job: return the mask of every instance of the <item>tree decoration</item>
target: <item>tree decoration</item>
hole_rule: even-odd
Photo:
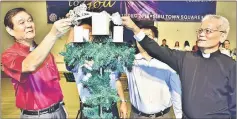
[[[133,65],[135,49],[129,45],[125,43],[118,43],[110,42],[113,40],[107,36],[95,36],[92,42],[74,43],[65,45],[67,51],[59,53],[64,57],[65,62],[68,66],[73,67],[77,65],[82,66],[88,61],[92,60],[94,63],[91,69],[86,69],[88,68],[83,67],[83,71],[86,73],[90,73],[91,77],[86,81],[81,82],[84,86],[88,88],[91,94],[91,96],[86,100],[85,105],[91,105],[91,107],[86,107],[82,110],[85,116],[91,118],[112,118],[112,113],[109,113],[109,110],[111,110],[111,103],[115,103],[119,100],[116,89],[112,89],[110,83],[110,78],[109,76],[111,72],[120,72],[120,73],[124,72],[124,68],[131,69]]]

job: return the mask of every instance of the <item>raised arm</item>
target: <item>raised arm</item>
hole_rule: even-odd
[[[37,48],[36,48],[23,60],[22,65],[22,72],[32,72],[36,70],[44,61],[50,52],[50,51],[54,45],[57,39],[67,32],[70,27],[71,23],[71,20],[69,19],[62,19],[60,20],[55,22],[51,30],[39,45]]]
[[[151,39],[147,36],[146,37],[145,34],[143,39],[139,41],[139,43],[145,50],[148,54],[157,59],[167,64],[172,68],[178,72],[179,73],[181,68],[182,68],[183,61],[184,55],[185,57],[185,52],[181,51],[174,50],[164,47],[160,47],[158,44],[158,43]],[[143,34],[142,32],[139,33]],[[137,40],[139,39],[137,38],[136,38]]]
[[[172,50],[168,48],[163,48],[158,45],[158,43],[151,39],[143,33],[137,25],[132,21],[130,17],[124,16],[126,17],[122,17],[123,25],[134,32],[135,36],[134,36],[137,41],[139,41],[139,43],[148,54],[157,59],[167,64],[171,67],[178,72],[182,65],[183,57],[185,56],[185,52],[180,51]]]

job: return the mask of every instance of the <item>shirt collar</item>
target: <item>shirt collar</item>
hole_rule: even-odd
[[[201,53],[203,54],[201,55],[205,58],[210,58],[210,54]]]
[[[206,58],[210,58],[218,56],[221,54],[220,51],[221,50],[214,51],[216,52],[206,54],[201,52],[199,49],[198,52],[202,57]]]
[[[33,46],[31,47],[28,46],[18,42],[15,42],[15,48],[18,48],[22,50],[20,51],[27,53],[34,50],[37,45],[34,41],[33,43]]]
[[[36,43],[34,41],[33,44],[30,48],[29,51],[33,51],[36,47]]]

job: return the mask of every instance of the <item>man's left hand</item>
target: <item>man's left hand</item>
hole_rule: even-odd
[[[128,114],[127,103],[125,102],[121,102],[120,107],[120,118],[125,118],[123,119],[128,118]]]

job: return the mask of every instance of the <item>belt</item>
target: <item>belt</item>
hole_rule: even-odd
[[[141,116],[150,117],[154,117],[152,116],[157,117],[162,116],[170,111],[170,107],[169,107],[164,110],[154,114],[147,114],[142,112],[138,110],[132,105],[132,110],[136,113]]]
[[[114,108],[118,109],[117,108],[117,103],[112,102],[111,107],[110,109],[103,108],[101,109],[105,112],[111,112],[113,109]],[[84,107],[91,108],[96,107],[94,106],[85,104],[85,103],[80,102],[81,107],[79,108],[83,109]],[[97,104],[97,106],[98,106],[98,105]]]
[[[25,110],[21,109],[22,114],[31,115],[39,115],[47,113],[52,113],[56,111],[58,108],[59,110],[59,108],[61,104],[60,102],[58,103],[53,105],[48,108],[42,110],[34,111]]]

